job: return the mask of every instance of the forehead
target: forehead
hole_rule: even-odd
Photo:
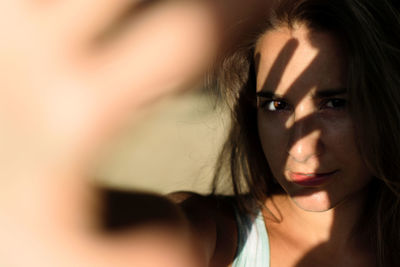
[[[300,25],[292,29],[286,27],[282,27],[268,31],[261,36],[256,45],[255,54],[255,60],[257,72],[257,91],[268,91],[283,95],[291,94],[300,91],[304,94],[306,90],[311,93],[317,90],[344,87],[346,80],[346,64],[342,46],[338,39],[332,34],[328,32],[319,32],[311,31],[305,26]]]

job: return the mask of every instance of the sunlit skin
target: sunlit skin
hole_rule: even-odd
[[[296,204],[304,210],[317,211],[329,210],[364,188],[371,176],[363,162],[356,146],[353,123],[347,107],[345,55],[338,40],[332,34],[319,32],[311,33],[303,25],[294,30],[283,28],[268,32],[258,41],[256,53],[260,55],[257,79],[258,109],[258,125],[261,142],[269,165],[274,176]],[[307,176],[315,180],[304,184],[293,183],[298,179],[307,179]]]

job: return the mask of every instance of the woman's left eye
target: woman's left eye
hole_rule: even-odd
[[[347,100],[345,99],[337,98],[333,98],[335,99],[330,99],[326,101],[325,102],[323,105],[324,108],[331,108],[336,109],[345,108],[347,104]]]

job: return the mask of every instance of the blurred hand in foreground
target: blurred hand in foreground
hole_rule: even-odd
[[[221,41],[220,34],[221,25],[228,23],[253,10],[257,10],[257,4],[236,2],[233,17],[228,7],[213,1],[195,1],[83,0],[49,1],[16,0],[0,2],[2,13],[0,24],[1,41],[0,46],[0,163],[1,190],[0,204],[0,266],[197,266],[189,256],[185,228],[177,235],[155,228],[151,230],[137,230],[124,238],[104,236],[95,232],[96,221],[92,217],[96,201],[85,179],[85,170],[96,151],[118,128],[126,116],[160,96],[192,84],[198,80],[212,61]]]

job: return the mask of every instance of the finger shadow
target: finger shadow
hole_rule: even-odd
[[[335,250],[335,246],[341,241],[337,239],[344,235],[342,234],[347,217],[336,209],[330,231],[330,239],[318,245],[305,254],[296,264],[297,267],[316,266],[322,266],[326,260],[322,255],[334,255],[339,252]],[[312,45],[319,50],[319,51],[312,61],[291,84],[282,98],[289,99],[291,94],[295,94],[297,101],[291,104],[295,106],[314,88],[319,85],[313,82],[312,76],[317,72],[319,67],[325,64],[325,58],[318,42],[313,42],[313,38],[310,38]],[[274,62],[269,73],[261,86],[262,90],[269,91],[274,91],[279,85],[290,61],[294,54],[298,46],[298,40],[290,39],[281,50],[277,58]],[[300,125],[307,125],[301,133],[296,135],[291,135],[291,145],[295,144],[302,139],[311,133],[317,131],[322,135],[324,134],[323,130],[315,121],[315,114],[311,114],[296,121],[290,127],[286,127],[286,131],[290,132]],[[369,244],[368,240],[363,240],[359,238],[364,233],[365,229],[355,227],[350,236],[358,238],[356,242],[367,250]],[[296,196],[308,196],[314,193],[315,190],[302,190]],[[254,62],[257,72],[261,57],[258,53],[254,58]],[[334,200],[332,193],[325,190],[320,190],[326,192],[329,200],[332,204]],[[281,220],[275,221],[280,224],[285,218],[279,210],[276,213]],[[317,166],[314,173],[320,173],[325,171],[322,166]],[[285,152],[286,154],[286,165],[289,160],[289,154]],[[305,87],[310,89],[299,91],[297,88],[303,88]],[[290,186],[296,186],[293,182],[289,182]],[[291,147],[289,146],[286,151],[289,151]],[[337,140],[338,144],[343,140]],[[370,184],[366,190],[370,190]],[[344,204],[339,202],[338,206]],[[358,221],[355,226],[359,226]],[[275,204],[274,211],[277,208]],[[365,265],[356,265],[360,267]],[[286,170],[282,169],[282,173]]]

